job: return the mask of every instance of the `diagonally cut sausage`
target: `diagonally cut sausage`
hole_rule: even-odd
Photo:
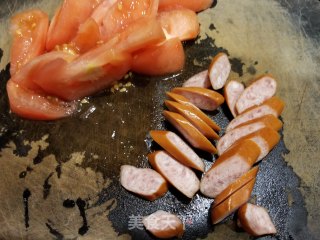
[[[267,210],[263,207],[248,203],[240,207],[238,211],[238,217],[240,221],[240,223],[243,229],[251,235],[256,237],[269,234],[274,234],[277,232],[275,227],[269,215]]]
[[[159,210],[155,212],[148,216],[143,218],[143,224],[148,231],[152,233],[155,237],[163,239],[163,238],[182,237],[185,228],[183,223],[176,215],[166,212],[162,210]]]
[[[231,121],[227,127],[226,131],[228,131],[234,128],[239,125],[251,120],[262,117],[262,116],[266,115],[271,114],[277,117],[279,117],[281,114],[284,108],[284,102],[279,98],[275,96],[265,101],[262,105],[248,109],[248,110],[241,114]]]
[[[273,115],[272,114],[268,114],[268,115],[263,116],[259,118],[253,119],[249,121],[239,125],[234,128],[236,128],[251,124],[257,122],[264,122],[266,126],[267,126],[275,130],[275,131],[279,131],[282,127],[283,125],[282,121]]]
[[[234,80],[231,80],[225,85],[224,90],[224,96],[225,98],[230,111],[232,113],[233,117],[236,117],[238,114],[235,106],[238,99],[244,90],[244,85]]]
[[[219,204],[226,199],[235,192],[247,183],[253,179],[256,178],[259,168],[256,166],[246,173],[244,174],[239,178],[231,184],[214,199],[213,207],[217,206]]]
[[[252,123],[251,124],[236,128],[229,131],[223,136],[220,139],[217,144],[217,148],[219,155],[221,155],[230,147],[237,141],[242,138],[265,127],[267,126],[264,122],[260,121]]]
[[[189,168],[185,166],[176,160],[164,151],[157,151],[148,155],[149,162],[153,168],[157,171],[173,186],[183,194],[189,198],[193,197],[199,189],[200,182],[195,173]]]
[[[229,76],[231,69],[231,65],[229,61],[228,56],[224,53],[221,52],[216,55],[212,60],[208,71],[210,81],[213,89],[216,90],[223,88]]]
[[[212,111],[218,108],[224,101],[224,97],[219,93],[215,91],[209,89],[193,87],[177,87],[172,90],[172,92],[182,95],[185,97],[192,103],[199,108],[203,110]]]
[[[255,178],[251,180],[246,184],[222,202],[216,206],[211,208],[211,219],[213,224],[216,224],[220,222],[235,211],[241,206],[247,202],[250,198],[255,182]]]
[[[257,79],[251,84],[246,88],[240,96],[236,104],[236,108],[238,113],[240,114],[246,110],[254,106],[260,105],[261,104],[265,101],[273,96],[276,92],[277,84],[275,80],[272,76],[268,75],[263,75]]]
[[[206,123],[194,112],[193,108],[176,102],[167,100],[166,99],[165,104],[170,111],[179,113],[180,114],[188,120],[206,137],[210,139],[216,139],[216,140],[220,138],[218,134]]]
[[[177,160],[183,164],[187,166],[203,172],[205,167],[203,162],[198,155],[194,152],[192,148],[191,148],[176,134],[174,132],[168,131],[153,130],[149,132],[155,142],[156,142],[162,147]]]
[[[249,139],[253,141],[259,146],[260,150],[260,154],[257,160],[257,162],[263,159],[277,144],[280,140],[280,136],[278,132],[269,127],[266,127],[259,130],[240,139],[238,140],[241,141],[245,139]]]
[[[181,115],[177,113],[175,113],[168,111],[163,111],[163,115],[184,137],[193,147],[206,151],[210,153],[216,153],[216,149],[208,139],[196,128],[186,119]]]
[[[152,201],[162,196],[166,193],[168,189],[166,181],[161,175],[152,169],[146,168],[137,168],[133,166],[127,165],[122,165],[120,172],[120,182],[123,187],[127,190],[137,194],[138,195],[151,201]]]
[[[196,87],[207,88],[211,87],[211,84],[208,73],[208,70],[204,70],[204,71],[198,73],[194,75],[184,82],[182,86],[185,87]]]
[[[245,140],[237,144],[220,156],[217,160],[201,179],[200,188],[201,193],[208,197],[215,198],[231,184],[248,171],[256,161],[260,153],[260,150],[256,143],[250,140]]]
[[[179,103],[187,106],[193,108],[194,111],[197,116],[198,116],[205,122],[213,129],[216,131],[220,131],[221,130],[219,126],[210,118],[202,111],[188,100],[188,99],[181,95],[171,92],[167,92],[166,95],[171,99]]]

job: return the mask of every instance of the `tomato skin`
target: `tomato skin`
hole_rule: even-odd
[[[133,62],[132,70],[138,73],[152,76],[159,75],[163,75],[171,73],[177,72],[183,69],[185,62],[185,55],[183,47],[180,40],[177,38],[173,38],[167,40],[161,44],[149,47],[138,52],[134,55]]]
[[[70,101],[80,99],[98,92],[102,90],[124,77],[126,73],[130,70],[132,60],[131,55],[125,54],[123,55],[117,54],[114,59],[109,59],[109,62],[103,66],[87,68],[85,62],[79,62],[78,66],[71,63],[69,64],[62,59],[57,59],[43,66],[38,73],[37,77],[33,79],[41,88],[51,95]]]
[[[198,35],[200,31],[200,27],[198,19],[196,13],[193,11],[183,7],[177,7],[158,12],[157,18],[167,35],[167,38],[173,38],[178,37],[182,41],[186,40],[195,39]]]
[[[10,80],[7,83],[7,90],[10,106],[11,111],[24,118],[38,120],[53,120],[63,118],[69,116],[74,113],[77,107],[75,102],[68,103],[52,97],[47,97],[26,89],[22,87]]]
[[[80,54],[84,53],[97,46],[97,42],[99,42],[101,38],[100,34],[100,30],[98,25],[93,18],[88,18],[84,23],[80,25],[77,35],[74,37],[70,44],[74,46]]]
[[[76,35],[80,24],[84,23],[87,19],[92,13],[95,8],[100,2],[96,0],[64,0],[62,4],[58,9],[55,14],[49,26],[46,44],[46,48],[48,51],[52,50],[55,46],[69,43]]]
[[[181,6],[189,9],[193,11],[198,12],[204,10],[208,8],[213,4],[214,0],[159,0],[159,8],[160,10],[172,7],[173,6]]]
[[[19,13],[11,18],[10,27],[10,32],[12,36],[12,43],[10,55],[10,63],[11,61],[10,70],[11,76],[12,76],[19,71],[21,67],[28,63],[29,61],[45,52],[45,45],[49,22],[48,15],[43,12],[39,10],[30,10]]]
[[[159,0],[119,0],[114,4],[113,4],[105,16],[103,20],[102,37],[103,40],[107,40],[111,38],[115,34],[120,32],[132,23],[142,17],[155,17],[157,13]]]
[[[21,70],[11,77],[11,81],[12,81],[18,84],[22,87],[29,90],[34,91],[41,94],[45,94],[42,88],[34,82],[34,79],[36,79],[38,75],[38,74],[45,65],[57,59],[63,59],[70,62],[70,61],[74,60],[77,56],[78,55],[73,55],[68,53],[56,51],[51,51],[53,52],[46,53],[42,55],[35,58],[22,67]]]

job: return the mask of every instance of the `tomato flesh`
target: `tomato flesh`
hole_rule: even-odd
[[[112,5],[110,9],[105,16],[103,20],[103,26],[102,35],[104,40],[108,40],[117,33],[125,29],[130,24],[138,19],[142,17],[155,17],[157,13],[158,7],[158,0],[119,0],[114,4]]]
[[[157,18],[164,30],[167,35],[167,38],[173,38],[178,37],[181,41],[186,40],[195,39],[198,35],[200,30],[199,23],[196,13],[194,11],[181,7],[172,9],[159,12]]]
[[[173,6],[181,6],[197,12],[204,10],[208,8],[213,4],[214,0],[159,0],[159,9],[163,9],[170,8]]]
[[[48,29],[49,21],[47,14],[39,10],[29,10],[18,14],[11,18],[10,30],[12,37],[12,43],[10,55],[10,63],[11,61],[10,69],[11,77],[22,68],[21,67],[28,63],[29,61],[45,52],[45,47],[46,37]]]
[[[30,90],[28,90],[22,87],[10,80],[7,83],[7,90],[10,106],[11,111],[17,114],[22,117],[29,119],[44,120],[53,120],[66,117],[71,115],[75,111],[77,106],[75,102],[69,103],[60,100],[56,98],[41,95]]]
[[[100,40],[100,30],[98,25],[93,18],[88,18],[84,24],[80,25],[79,30],[77,34],[73,40],[72,39],[71,43],[80,54],[84,53],[97,46],[97,44]]]
[[[177,38],[174,38],[167,40],[161,44],[150,47],[137,52],[134,56],[133,61],[132,70],[138,73],[148,75],[163,75],[176,72],[182,70],[185,63],[185,55],[183,47],[180,40]]]
[[[46,46],[46,50],[52,50],[55,46],[68,43],[75,37],[78,31],[80,25],[86,21],[100,1],[94,0],[64,0],[62,5],[56,12],[50,24],[47,37]]]

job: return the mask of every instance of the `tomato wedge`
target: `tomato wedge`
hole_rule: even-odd
[[[174,38],[167,40],[161,44],[152,46],[137,52],[134,56],[133,61],[132,70],[138,73],[148,75],[163,75],[176,72],[182,70],[185,62],[185,55],[183,47],[180,40],[177,38]]]
[[[168,8],[170,8],[173,6],[181,6],[197,12],[204,10],[208,8],[213,4],[214,0],[159,0],[159,8],[160,10]]]
[[[100,30],[98,25],[94,19],[92,18],[88,18],[85,23],[81,24],[78,32],[74,39],[71,41],[71,45],[75,47],[80,54],[84,53],[97,46],[97,42],[99,42],[101,38],[100,37]]]
[[[136,51],[146,46],[157,44],[165,39],[164,34],[160,25],[155,18],[141,18],[133,23],[123,31],[107,42],[96,48],[91,50],[69,63],[62,59],[56,59],[42,67],[37,73],[33,80],[40,87],[50,94],[68,100],[75,100],[104,89],[115,81],[120,79],[130,70],[132,62],[132,52]]]
[[[142,17],[155,17],[157,13],[159,0],[119,0],[114,4],[112,5],[110,9],[105,16],[103,20],[103,26],[102,35],[104,40],[107,40],[114,36],[117,33],[125,29],[131,23]]]
[[[74,38],[79,28],[80,24],[84,23],[87,19],[92,13],[95,8],[100,2],[99,0],[64,0],[62,6],[59,7],[54,16],[50,24],[47,38],[46,47],[47,50],[51,50],[57,45],[68,43]]]
[[[69,116],[75,111],[77,106],[75,102],[68,103],[60,100],[56,98],[40,95],[32,91],[28,90],[9,80],[7,83],[7,90],[10,106],[11,111],[17,114],[22,117],[29,119],[44,120],[53,120]]]
[[[117,2],[117,0],[104,0],[95,8],[91,16],[91,18],[93,18],[100,27],[103,23],[103,20],[104,18],[107,14],[111,7],[111,6]]]
[[[43,89],[38,86],[34,81],[38,76],[38,74],[45,65],[57,59],[63,59],[69,62],[76,58],[77,56],[78,55],[73,55],[68,53],[56,51],[46,53],[42,55],[35,58],[22,67],[21,70],[11,77],[11,81],[12,81],[18,84],[22,87],[29,90],[44,94],[44,93]]]
[[[157,18],[161,25],[165,31],[167,38],[173,38],[178,37],[182,41],[186,40],[195,39],[198,35],[200,30],[199,23],[197,16],[195,12],[186,8],[180,7],[171,9],[159,12]]]
[[[45,52],[45,47],[46,37],[48,29],[49,21],[47,14],[39,10],[30,10],[19,13],[11,18],[10,27],[10,32],[13,38],[12,43],[10,57],[10,63],[11,61],[10,70],[11,76],[12,76],[19,71],[21,67],[37,56],[38,56]]]

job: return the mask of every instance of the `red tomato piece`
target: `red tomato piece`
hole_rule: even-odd
[[[117,33],[125,29],[131,23],[142,17],[155,17],[157,13],[158,7],[158,0],[119,0],[114,4],[112,5],[110,9],[105,16],[103,20],[103,26],[102,35],[104,40],[107,40],[114,36]]]
[[[57,98],[41,95],[30,90],[28,90],[22,87],[10,80],[7,83],[7,90],[10,106],[11,111],[22,117],[29,119],[42,120],[53,120],[69,116],[76,110],[77,106],[75,102],[68,103],[60,100]]]
[[[46,37],[48,29],[49,21],[47,14],[39,10],[30,10],[28,11],[22,12],[12,17],[10,25],[10,31],[13,38],[12,43],[10,57],[10,63],[11,61],[10,69],[11,77],[23,66],[35,57],[40,55],[45,52],[45,47]]]
[[[97,44],[100,40],[100,32],[98,24],[96,23],[94,19],[90,18],[88,18],[85,23],[81,24],[78,32],[74,39],[71,41],[71,45],[72,45],[76,48],[79,53],[84,53],[97,46]]]
[[[91,16],[91,18],[93,18],[99,26],[101,26],[103,22],[104,17],[106,16],[112,5],[116,3],[118,1],[116,0],[104,0],[96,7]]]
[[[51,50],[57,45],[68,43],[74,38],[79,28],[80,24],[84,23],[91,14],[100,1],[96,0],[64,0],[62,5],[56,12],[50,24],[47,38],[46,47],[47,50]]]
[[[39,72],[40,72],[44,65],[53,61],[54,60],[59,59],[63,59],[70,62],[71,61],[77,57],[77,55],[73,55],[68,53],[56,51],[51,51],[53,52],[46,53],[42,55],[35,58],[29,62],[23,67],[22,66],[21,70],[11,77],[11,81],[12,81],[18,84],[22,87],[29,90],[35,91],[39,93],[44,93],[43,91],[33,80],[37,78]]]
[[[181,6],[197,12],[204,10],[208,8],[213,4],[214,0],[159,0],[159,8],[160,10],[172,7],[173,6]]]
[[[134,55],[133,62],[132,70],[138,73],[149,75],[162,75],[176,72],[182,70],[185,62],[185,56],[183,47],[180,40],[177,38],[174,38],[167,40],[161,44],[149,47],[138,52]]]
[[[107,42],[96,48],[91,50],[69,63],[61,59],[58,59],[48,63],[39,70],[33,80],[38,85],[47,92],[53,95],[58,96],[64,99],[71,100],[78,99],[101,90],[116,81],[121,79],[131,67],[132,60],[131,53],[145,47],[159,43],[165,39],[164,34],[160,25],[155,18],[141,18],[133,23],[122,32]]]
[[[199,22],[197,16],[195,12],[186,8],[180,7],[176,8],[159,12],[157,18],[161,24],[167,35],[167,38],[171,38],[178,37],[182,41],[196,38],[200,31]]]

